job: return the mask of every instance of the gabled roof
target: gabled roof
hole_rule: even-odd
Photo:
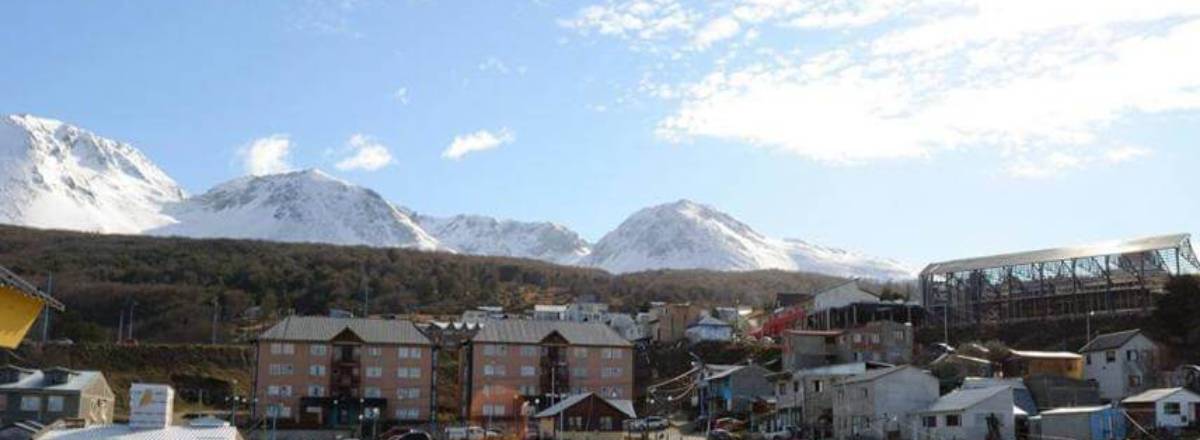
[[[570,396],[559,402],[537,413],[534,417],[538,418],[553,417],[579,403],[584,401],[590,397],[594,396],[599,400],[609,405],[631,419],[637,417],[633,407],[632,401],[628,400],[607,399],[593,393],[584,393]]]
[[[0,390],[30,390],[34,389],[41,390],[64,391],[74,392],[83,390],[97,380],[105,380],[103,374],[98,371],[86,371],[72,370],[68,381],[61,384],[51,384],[43,371],[17,368],[26,373],[19,381],[11,383],[0,383]]]
[[[1084,347],[1080,349],[1080,353],[1084,353],[1109,350],[1119,348],[1142,332],[1140,329],[1133,329],[1119,332],[1104,334],[1097,336],[1087,343]]]
[[[843,380],[842,383],[847,384],[873,381],[908,368],[914,368],[908,365],[901,365],[879,369],[868,369],[863,373],[849,377]]]
[[[825,337],[838,336],[844,333],[840,330],[797,330],[793,329],[791,330],[786,330],[785,333],[794,335],[803,336],[816,336]]]
[[[921,275],[958,272],[1015,265],[1080,258],[1133,253],[1180,247],[1189,242],[1190,234],[1173,234],[1128,240],[1113,241],[1082,246],[1065,247],[954,260],[930,264],[922,271]]]
[[[1076,353],[1061,351],[1034,351],[1010,350],[1011,355],[1018,357],[1036,359],[1058,359],[1071,360],[1082,359],[1082,356]]]
[[[935,413],[964,411],[1002,392],[1011,392],[1012,387],[1006,386],[994,386],[994,387],[971,389],[959,389],[941,397],[929,407],[920,412],[925,413]]]
[[[411,321],[361,318],[336,318],[320,316],[289,316],[275,325],[259,336],[259,340],[270,341],[310,341],[314,342],[329,341],[344,331],[349,330],[367,343],[384,344],[431,345],[430,341]]]
[[[571,344],[589,346],[629,347],[633,345],[608,326],[598,322],[542,321],[530,320],[497,320],[490,323],[482,328],[471,341],[475,343],[493,343],[538,344],[547,336],[554,332],[558,333]]]
[[[1180,392],[1189,393],[1194,400],[1200,401],[1200,395],[1181,387],[1176,388],[1161,388],[1148,390],[1141,393],[1122,400],[1122,403],[1145,403],[1156,402]]]
[[[702,326],[717,327],[731,327],[731,325],[719,319],[715,318],[711,316],[704,316],[694,323],[689,326],[690,327]]]
[[[237,429],[233,427],[210,427],[170,426],[163,429],[152,429],[144,430],[134,429],[127,425],[98,425],[84,428],[49,431],[42,439],[47,440],[91,440],[110,439],[133,440],[233,440],[241,438]]]
[[[1055,409],[1045,411],[1040,414],[1043,416],[1048,416],[1063,415],[1087,413],[1091,413],[1111,409],[1107,404],[1102,406],[1092,406],[1070,407],[1057,408]]]

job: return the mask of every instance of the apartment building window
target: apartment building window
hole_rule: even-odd
[[[268,417],[277,418],[291,418],[291,408],[286,405],[275,404],[267,407],[267,413]]]
[[[870,340],[872,344],[879,344],[880,342],[880,335],[878,334],[871,334],[870,336]]]
[[[293,374],[293,368],[292,364],[269,364],[269,375],[274,376],[280,376],[289,375]]]
[[[584,347],[577,347],[573,349],[574,357],[579,358],[587,358],[589,354],[588,348]]]
[[[416,408],[401,408],[396,410],[396,418],[402,420],[416,420],[420,418],[420,410]]]
[[[575,378],[586,378],[588,374],[587,369],[583,367],[575,367],[571,369],[571,376]]]
[[[620,349],[607,348],[602,350],[602,359],[621,359],[623,356],[622,350]]]
[[[948,427],[955,427],[961,425],[961,416],[955,414],[945,415],[945,425]]]
[[[410,399],[416,399],[420,397],[420,388],[398,388],[397,391],[397,399],[401,400]]]
[[[404,379],[418,379],[421,377],[420,368],[402,368],[397,369],[397,378]]]
[[[520,355],[523,357],[536,357],[538,354],[538,346],[522,346],[520,349]]]
[[[368,356],[373,357],[380,357],[382,352],[381,348],[379,347],[369,347],[368,346],[367,351]]]
[[[368,387],[364,388],[364,397],[369,398],[378,398],[382,397],[382,393],[380,388],[372,386],[373,387]]]
[[[324,397],[325,391],[324,387],[319,385],[308,385],[307,393],[309,397]]]
[[[294,344],[288,343],[272,343],[270,346],[271,354],[276,355],[294,355],[295,351],[295,347]]]
[[[902,330],[894,330],[893,333],[894,339],[897,341],[904,341],[908,338],[906,338],[906,333]]]
[[[484,404],[482,410],[484,416],[504,416],[506,409],[504,405]]]
[[[292,387],[289,385],[268,385],[267,392],[268,396],[275,396],[290,397],[292,394]]]
[[[366,371],[366,377],[371,378],[378,378],[382,377],[382,367],[367,367],[365,373]]]
[[[310,365],[309,370],[309,375],[315,377],[321,377],[325,376],[326,372],[326,366],[322,365]]]
[[[526,384],[519,387],[520,394],[524,396],[535,396],[539,394],[537,385],[530,385]]]
[[[1116,361],[1116,356],[1117,358],[1116,351],[1114,350],[1107,350],[1105,354],[1106,358],[1106,363],[1112,363]]]
[[[507,356],[507,348],[505,345],[489,344],[484,346],[484,356]]]
[[[922,425],[927,428],[937,428],[937,416],[923,416],[922,419]]]
[[[533,366],[522,366],[520,371],[521,377],[531,377],[536,376],[536,368]]]
[[[621,368],[614,367],[602,368],[602,378],[612,378],[619,377],[622,372]]]
[[[398,350],[398,357],[401,359],[417,359],[421,358],[421,348],[417,347],[400,347]],[[487,351],[485,348],[485,352]]]
[[[61,396],[47,396],[47,412],[62,412],[64,405],[64,398]]]
[[[309,346],[309,351],[311,356],[326,356],[328,352],[328,348],[327,345],[321,344],[313,344]]]

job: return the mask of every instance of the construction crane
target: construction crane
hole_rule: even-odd
[[[60,302],[2,266],[0,266],[0,348],[16,349],[45,307],[62,312],[66,307]]]

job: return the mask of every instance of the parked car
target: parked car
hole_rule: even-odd
[[[484,440],[488,437],[488,433],[483,428],[476,426],[467,426],[463,427],[446,427],[446,435],[448,440]]]
[[[670,425],[669,421],[666,418],[657,416],[652,416],[644,419],[644,428],[647,430],[656,431],[668,429]]]

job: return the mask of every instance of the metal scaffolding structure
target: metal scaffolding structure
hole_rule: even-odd
[[[1155,295],[1162,293],[1165,284],[1172,275],[1200,273],[1200,262],[1192,248],[1189,234],[1176,234],[1077,247],[1059,248],[942,262],[929,265],[919,274],[920,290],[931,324],[944,324],[950,327],[990,323],[1012,323],[1024,321],[1147,312],[1153,308]]]

